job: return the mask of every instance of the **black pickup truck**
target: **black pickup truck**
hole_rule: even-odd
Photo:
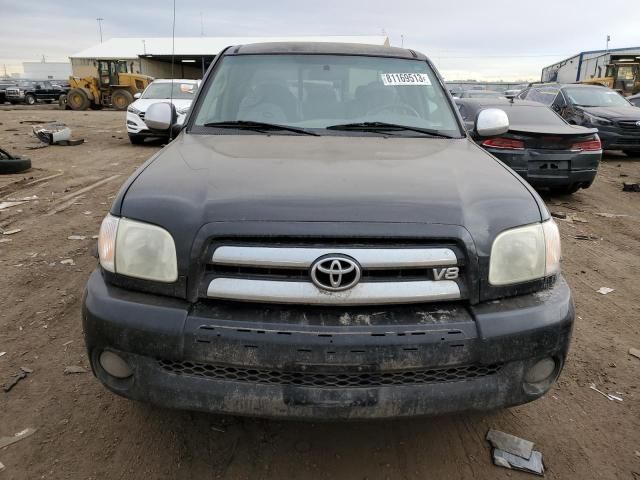
[[[443,81],[428,58],[413,50],[350,44],[314,43],[264,43],[229,47],[211,65],[184,124],[175,126],[176,112],[170,102],[150,105],[144,120],[151,129],[178,137],[146,162],[123,185],[101,227],[98,242],[99,268],[89,277],[83,302],[83,328],[91,365],[97,378],[118,395],[169,407],[267,417],[345,419],[389,418],[505,407],[535,400],[551,388],[564,366],[572,332],[574,309],[570,290],[560,272],[560,239],[558,229],[540,197],[525,181],[469,138]],[[508,131],[508,118],[502,109],[480,110],[474,127],[478,136],[498,136]]]
[[[25,80],[19,80],[16,85],[8,87],[5,92],[6,100],[13,104],[24,103],[32,105],[39,101],[49,103],[58,102],[61,96],[67,93],[69,89],[49,81]]]

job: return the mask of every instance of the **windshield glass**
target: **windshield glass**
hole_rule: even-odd
[[[152,82],[147,88],[141,97],[145,99],[171,99],[171,82]],[[173,85],[173,99],[193,99],[197,90],[197,85],[193,83],[183,83],[176,81]]]
[[[604,107],[628,107],[629,103],[617,92],[601,87],[596,87],[592,88],[567,88],[563,91],[572,104],[581,106]]]
[[[503,93],[494,91],[480,90],[471,90],[464,92],[463,96],[470,98],[499,98],[503,96]]]
[[[284,125],[310,129],[322,129],[334,125],[368,122],[382,122],[428,129],[454,136],[461,134],[452,109],[436,76],[425,61],[378,57],[343,55],[301,55],[278,54],[226,56],[218,67],[197,114],[195,122],[196,127],[218,122],[251,121]],[[327,135],[330,131],[318,132]]]

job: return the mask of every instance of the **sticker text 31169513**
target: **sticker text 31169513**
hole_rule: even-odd
[[[382,73],[381,75],[382,81],[385,86],[408,85],[432,85],[427,75],[419,73]]]

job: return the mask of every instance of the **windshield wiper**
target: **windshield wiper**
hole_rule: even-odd
[[[442,133],[436,130],[398,124],[389,123],[385,122],[373,121],[371,122],[349,123],[332,125],[325,127],[328,130],[342,130],[349,131],[347,130],[362,131],[385,131],[404,130],[417,132],[436,137],[447,138],[454,138],[453,136]]]
[[[226,128],[247,129],[257,131],[280,130],[288,131],[300,134],[303,134],[315,136],[319,136],[319,134],[305,129],[286,125],[266,123],[266,122],[249,121],[245,120],[236,120],[232,121],[226,121],[205,123],[204,127]]]

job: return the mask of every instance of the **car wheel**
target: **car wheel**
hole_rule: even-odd
[[[131,135],[130,133],[129,138],[131,144],[136,145],[140,145],[144,143],[144,138],[143,136],[135,135]]]
[[[28,95],[25,95],[25,100],[24,100],[27,105],[33,105],[36,103],[36,99],[34,95],[30,94],[26,94]]]

